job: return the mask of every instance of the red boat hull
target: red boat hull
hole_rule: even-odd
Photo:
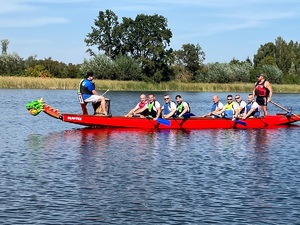
[[[279,114],[258,118],[249,118],[245,120],[233,121],[231,119],[221,118],[217,118],[193,117],[184,119],[180,118],[174,119],[167,119],[170,121],[170,125],[166,125],[163,123],[159,123],[153,119],[143,118],[132,118],[120,116],[116,116],[108,117],[88,115],[74,114],[61,114],[60,119],[66,122],[77,124],[85,126],[92,127],[123,128],[155,129],[228,129],[232,128],[247,129],[253,129],[271,127],[283,125],[289,125],[300,120],[298,115],[285,116],[284,114]]]

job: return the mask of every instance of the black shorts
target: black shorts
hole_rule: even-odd
[[[256,101],[258,104],[258,105],[263,106],[267,106],[267,97],[263,97],[257,96]]]

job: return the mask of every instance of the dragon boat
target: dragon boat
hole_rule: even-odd
[[[234,128],[241,129],[255,129],[282,126],[288,127],[290,125],[300,120],[300,115],[294,114],[281,106],[273,102],[270,102],[287,112],[285,113],[276,113],[278,114],[254,118],[248,118],[244,120],[240,119],[236,119],[234,120],[226,118],[213,118],[196,116],[193,114],[188,114],[184,117],[180,118],[176,118],[164,119],[160,118],[156,120],[149,118],[114,116],[109,116],[89,115],[86,108],[86,104],[79,98],[82,109],[82,114],[61,113],[56,109],[45,103],[42,98],[40,99],[26,104],[26,108],[31,115],[36,116],[42,111],[46,114],[67,123],[71,123],[93,128],[126,128],[149,129],[230,129]],[[109,113],[109,105],[108,103],[107,108]]]

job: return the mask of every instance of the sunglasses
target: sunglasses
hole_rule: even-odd
[[[240,99],[240,97],[236,97],[235,99]]]
[[[233,100],[231,97],[230,99],[226,99],[229,100]]]
[[[168,100],[170,98],[164,98],[164,100]]]

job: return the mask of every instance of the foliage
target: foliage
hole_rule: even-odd
[[[17,75],[21,74],[24,70],[24,64],[23,59],[16,53],[12,53],[14,54],[4,54],[0,55],[0,75]]]
[[[7,54],[7,50],[9,42],[9,40],[8,39],[5,39],[1,40],[1,42],[2,54]]]
[[[119,35],[119,30],[118,26],[119,26],[118,18],[115,14],[115,13],[110,10],[106,10],[105,12],[101,11],[99,11],[99,13],[98,18],[94,20],[94,23],[95,27],[92,27],[92,32],[87,34],[87,39],[86,37],[84,41],[86,42],[87,46],[97,46],[98,51],[104,51],[105,55],[111,58],[115,58],[119,53],[120,40]],[[92,56],[98,55],[98,54],[94,52],[91,48],[86,49],[90,54]]]
[[[244,82],[249,82],[250,80],[250,72],[252,68],[251,64],[247,62],[241,62],[237,63],[212,63],[207,65],[206,72],[204,74],[199,71],[197,75],[197,80],[199,81],[213,83],[223,83]],[[201,70],[204,71],[206,70]]]
[[[83,72],[84,75],[87,71],[93,71],[96,78],[99,79],[115,79],[114,67],[114,63],[112,59],[111,60],[108,56],[101,54],[99,54],[89,59],[85,59],[84,62],[81,67],[81,71]]]
[[[197,71],[199,70],[201,65],[205,59],[205,54],[202,50],[199,44],[196,45],[192,44],[184,44],[180,50],[176,51],[175,52],[175,64],[177,64],[185,67],[195,76]]]
[[[274,67],[272,70],[272,72],[278,73],[282,72],[284,74],[282,75],[275,74],[271,75],[274,82],[280,82],[284,81],[289,82],[293,81],[297,82],[300,78],[300,47],[298,43],[291,41],[288,43],[280,37],[275,40],[275,44],[270,42],[264,45],[261,45],[257,52],[254,56],[254,65],[256,69],[262,67],[266,65],[273,65]],[[285,79],[282,78],[285,77]]]
[[[139,62],[136,60],[130,57],[126,56],[121,56],[117,58],[114,63],[114,71],[117,80],[142,80],[142,70]]]
[[[279,84],[282,83],[283,77],[283,73],[277,66],[271,65],[264,65],[261,67],[261,71],[271,83],[275,83]]]
[[[45,78],[48,77],[52,77],[52,76],[48,70],[42,65],[36,65],[32,67],[28,67],[26,70],[24,75],[30,77],[41,77]]]
[[[129,56],[141,62],[143,73],[157,81],[168,80],[168,66],[171,58],[172,49],[166,49],[169,45],[172,34],[171,30],[167,28],[167,20],[163,16],[155,15],[157,14],[151,16],[142,14],[136,16],[135,20],[124,17],[121,24],[117,21],[118,17],[110,10],[106,10],[106,12],[100,11],[97,19],[94,23],[96,27],[92,27],[92,32],[88,34],[85,40],[88,46],[96,46],[99,51],[104,51],[106,55],[113,59],[114,59],[118,56]],[[96,55],[91,49],[87,49],[92,55]]]

